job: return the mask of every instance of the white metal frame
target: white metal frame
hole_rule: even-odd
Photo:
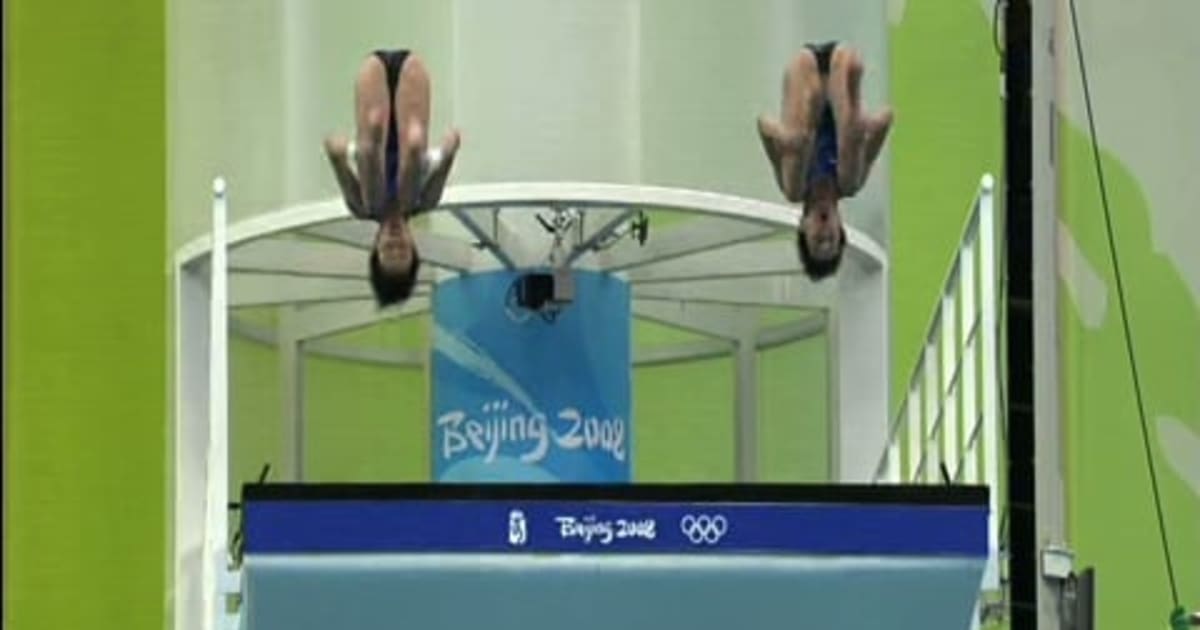
[[[999,587],[999,479],[1001,467],[998,425],[1002,421],[998,396],[999,376],[997,268],[996,248],[997,236],[993,177],[983,176],[965,232],[927,333],[923,350],[913,370],[908,389],[891,424],[886,448],[875,471],[875,482],[943,484],[943,465],[952,482],[986,485],[990,490],[989,535],[989,560],[983,588],[992,589]]]
[[[509,217],[514,213],[569,207],[600,222],[581,226],[570,246],[569,265],[618,273],[632,284],[632,315],[701,333],[712,340],[638,352],[636,364],[659,364],[715,356],[735,357],[736,455],[738,480],[753,481],[757,468],[757,350],[828,331],[830,344],[831,404],[837,480],[867,481],[887,439],[888,363],[888,263],[882,247],[860,231],[847,225],[848,249],[839,279],[814,285],[802,276],[792,243],[774,237],[797,228],[800,214],[795,207],[709,192],[670,188],[587,183],[511,183],[456,186],[447,190],[437,211],[455,217],[465,229],[458,235],[418,228],[415,235],[422,258],[437,271],[424,274],[416,296],[401,308],[375,309],[365,279],[365,251],[371,246],[372,226],[349,219],[340,199],[308,203],[225,225],[228,200],[221,180],[214,195],[213,233],[184,245],[176,254],[176,373],[174,594],[176,630],[212,629],[225,619],[223,595],[238,591],[228,552],[228,462],[227,335],[230,329],[279,346],[287,410],[284,431],[289,441],[285,476],[303,480],[302,356],[308,351],[390,364],[410,365],[416,361],[404,353],[348,351],[320,338],[334,333],[429,311],[429,294],[441,277],[536,263],[549,246],[547,235],[519,229]],[[680,210],[702,216],[652,233],[644,247],[627,239],[597,252],[595,246],[638,209]],[[280,327],[270,330],[229,319],[228,310],[257,304],[281,307]],[[771,327],[759,326],[756,306],[798,309],[798,321]]]

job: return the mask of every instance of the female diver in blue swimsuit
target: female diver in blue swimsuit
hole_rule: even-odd
[[[797,243],[805,273],[815,281],[833,275],[838,269],[847,241],[838,206],[839,199],[855,195],[865,182],[892,124],[893,113],[887,106],[873,116],[865,113],[861,105],[860,85],[863,67],[858,51],[835,42],[807,45],[788,65],[784,75],[781,119],[759,116],[758,131],[781,192],[789,202],[804,204]]]
[[[410,296],[416,283],[420,262],[408,223],[410,216],[437,206],[461,140],[457,130],[449,131],[438,148],[426,149],[430,113],[430,79],[422,59],[406,50],[378,50],[369,55],[361,65],[355,85],[357,138],[352,142],[337,134],[326,139],[325,148],[347,207],[355,217],[379,223],[369,262],[369,275],[372,288],[380,306],[402,302]]]

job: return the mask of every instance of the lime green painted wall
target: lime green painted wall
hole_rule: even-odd
[[[891,27],[891,79],[895,124],[890,140],[892,153],[892,392],[893,410],[903,396],[960,239],[982,174],[988,171],[999,176],[1004,138],[1002,107],[998,92],[1000,59],[993,47],[990,20],[979,3],[960,0],[916,0],[897,4],[903,7],[899,22]]]
[[[333,481],[390,482],[427,480],[429,472],[428,411],[424,372],[414,369],[387,368],[336,359],[310,356],[305,361],[306,477],[310,482]],[[273,479],[279,480],[279,464],[283,456],[281,413],[282,408],[281,371],[276,348],[235,336],[231,336],[231,493],[240,493],[242,484],[256,479],[264,463],[272,463]]]
[[[824,482],[831,478],[830,437],[828,417],[827,338],[822,336],[759,352],[759,451],[761,480],[767,482],[795,481]]]
[[[326,337],[329,341],[341,345],[363,348],[386,349],[423,348],[427,342],[431,319],[428,315],[424,315],[397,320],[389,321],[382,324]]]
[[[634,436],[633,461],[635,479],[642,482],[673,481],[730,481],[734,474],[733,444],[734,410],[732,393],[734,385],[734,368],[732,359],[721,358],[685,364],[639,368],[635,370],[633,393]]]
[[[236,335],[230,335],[229,342],[230,387],[230,497],[240,496],[241,484],[258,479],[264,464],[272,464],[271,479],[278,480],[283,454],[281,416],[282,402],[281,379],[282,373],[278,363],[278,353],[274,347],[250,341]]]
[[[735,366],[731,358],[720,358],[675,365],[642,367],[634,369],[634,475],[638,482],[671,481],[732,481],[734,473]],[[825,336],[758,352],[759,473],[763,481],[827,481],[830,470]],[[640,344],[655,345],[660,334],[676,343],[689,340],[675,331],[639,322],[634,337]]]
[[[1060,217],[1103,282],[1108,296],[1106,312],[1098,328],[1087,327],[1076,302],[1070,299],[1065,281],[1061,283],[1060,322],[1062,329],[1063,414],[1068,434],[1069,534],[1082,566],[1096,566],[1099,575],[1098,618],[1102,629],[1164,627],[1171,601],[1116,294],[1116,281],[1109,253],[1091,147],[1086,132],[1060,119]],[[1102,160],[1143,391],[1150,437],[1181,597],[1194,610],[1200,603],[1200,494],[1190,488],[1170,464],[1161,444],[1160,416],[1176,417],[1200,439],[1200,314],[1175,266],[1151,245],[1149,204],[1142,186],[1118,157],[1104,150]]]
[[[165,524],[167,312],[165,174],[164,7],[160,0],[132,0],[120,3],[11,1],[5,3],[6,80],[5,351],[5,450],[4,625],[6,629],[89,628],[160,630],[164,625],[166,528]]]
[[[635,480],[647,482],[692,480],[699,481],[722,481],[732,479],[734,467],[732,452],[733,426],[733,362],[726,357],[687,364],[653,366],[634,369],[632,389],[633,427],[633,472]],[[633,347],[652,347],[700,341],[703,337],[689,332],[651,322],[635,322],[632,333]]]
[[[425,481],[429,479],[431,450],[425,373],[417,369],[384,368],[353,363],[337,359],[309,358],[306,362],[307,399],[305,409],[307,416],[308,478],[314,481],[378,481],[382,482]]]

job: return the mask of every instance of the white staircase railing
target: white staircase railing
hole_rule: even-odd
[[[877,483],[959,483],[987,485],[990,497],[989,524],[989,558],[983,588],[991,590],[999,587],[999,476],[1001,468],[999,439],[998,363],[996,225],[993,176],[983,175],[964,235],[925,339],[924,347],[912,373],[906,394],[889,428],[889,439],[874,476]]]

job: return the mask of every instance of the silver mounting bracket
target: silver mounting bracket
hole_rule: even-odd
[[[1042,577],[1049,580],[1066,581],[1074,575],[1074,552],[1064,546],[1050,545],[1041,550],[1041,561]]]

